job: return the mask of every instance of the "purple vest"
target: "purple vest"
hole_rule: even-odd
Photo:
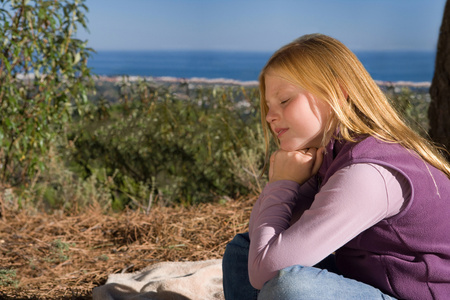
[[[344,142],[330,143],[324,163],[325,168],[321,168],[322,185],[338,170],[351,164],[360,163],[374,163],[394,169],[405,175],[411,185],[412,193],[407,205],[398,215],[383,220],[360,234],[336,251],[336,260],[339,269],[345,277],[356,279],[378,288],[382,291],[400,299],[450,299],[450,180],[441,172],[423,161],[416,155],[397,144],[386,143],[370,137],[358,143]]]

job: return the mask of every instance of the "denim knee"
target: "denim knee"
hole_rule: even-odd
[[[223,284],[225,299],[239,300],[241,299],[252,300],[257,298],[258,291],[251,286],[248,276],[248,262],[249,240],[248,233],[237,234],[230,243],[226,247],[222,262],[223,278]]]
[[[248,232],[244,233],[237,234],[232,240],[231,240],[227,246],[227,248],[230,247],[237,247],[245,249],[247,249],[246,251],[248,252],[250,241]]]
[[[242,263],[248,264],[247,263],[249,247],[249,242],[248,233],[242,233],[244,234],[239,234],[234,237],[232,241],[227,245],[223,257],[223,262],[226,266],[230,263],[233,264],[237,262],[242,265]]]
[[[323,283],[320,279],[322,274],[323,275],[329,271],[310,267],[305,267],[298,265],[296,265],[280,270],[276,276],[265,284],[261,291],[258,299],[264,300],[269,299],[275,300],[278,299],[282,300],[293,299],[317,299],[317,291],[324,288]]]
[[[330,299],[396,299],[391,296],[384,294],[378,289],[367,284],[350,279],[324,269],[296,265],[283,269],[272,279],[265,284],[260,292],[258,300],[288,300],[293,299],[297,300],[306,299],[310,300],[319,299],[323,300]]]

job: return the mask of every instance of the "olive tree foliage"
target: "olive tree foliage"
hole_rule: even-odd
[[[3,187],[23,183],[45,167],[49,152],[49,145],[61,131],[73,113],[79,111],[87,100],[87,94],[92,83],[91,71],[87,66],[87,60],[93,50],[87,47],[87,41],[76,39],[75,34],[80,27],[87,30],[86,15],[88,9],[83,0],[0,0],[0,167],[0,183]]]

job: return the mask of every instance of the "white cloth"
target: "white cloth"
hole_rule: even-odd
[[[222,260],[220,259],[191,262],[167,262],[157,263],[135,273],[115,274],[109,275],[106,284],[93,289],[93,300],[210,300],[215,299],[220,300],[224,299],[222,283]]]

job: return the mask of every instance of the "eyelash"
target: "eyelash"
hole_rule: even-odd
[[[280,104],[284,104],[290,100],[291,99],[286,99],[288,100],[281,101]]]

